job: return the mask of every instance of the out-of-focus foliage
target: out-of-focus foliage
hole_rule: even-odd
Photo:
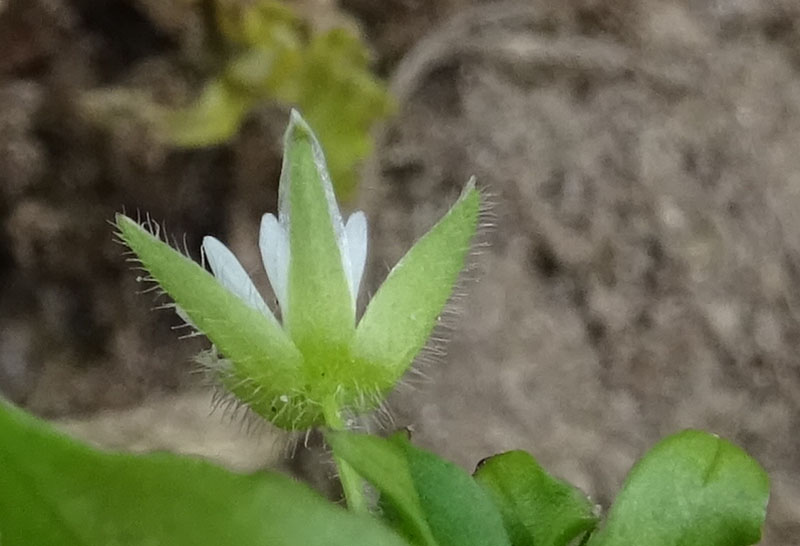
[[[213,17],[208,18],[207,45],[200,61],[193,54],[183,61],[197,65],[204,82],[194,98],[182,107],[172,107],[154,100],[152,89],[115,86],[84,91],[80,106],[85,116],[102,127],[129,129],[132,121],[156,140],[185,148],[194,148],[221,144],[233,137],[248,115],[261,104],[276,104],[297,108],[314,129],[326,152],[327,163],[337,195],[341,200],[348,200],[356,186],[358,165],[372,150],[371,130],[373,125],[390,114],[393,106],[385,84],[369,70],[369,51],[353,31],[342,28],[315,32],[286,6],[275,0],[206,0],[206,5],[213,7]],[[192,0],[196,9],[201,10],[200,0]]]
[[[355,186],[355,166],[371,151],[370,127],[390,112],[390,100],[384,85],[370,72],[367,49],[357,36],[344,29],[335,29],[317,34],[309,34],[300,20],[285,6],[272,0],[260,0],[254,3],[216,0],[215,22],[225,50],[225,58],[218,73],[211,76],[194,102],[181,110],[171,113],[167,119],[167,137],[178,146],[199,147],[223,142],[232,136],[252,108],[268,100],[298,107],[318,134],[327,153],[328,165],[339,196],[346,197]]]
[[[403,433],[398,433],[387,439],[369,435],[340,431],[325,435],[336,455],[346,461],[379,491],[383,518],[414,546],[512,546],[505,529],[501,513],[488,492],[475,481],[464,470],[432,453],[414,446]]]
[[[57,432],[49,425],[0,399],[0,536],[3,546],[143,546],[147,545],[194,546],[230,545],[241,546],[403,546],[406,542],[375,520],[348,512],[328,502],[305,486],[279,474],[264,472],[248,475],[236,474],[201,460],[164,453],[136,455],[98,451]]]

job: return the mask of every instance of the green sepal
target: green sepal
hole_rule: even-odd
[[[471,242],[478,228],[482,197],[475,186],[474,180],[470,180],[457,201],[444,217],[414,245],[393,269],[370,302],[357,327],[353,354],[355,359],[373,363],[384,368],[390,379],[388,386],[393,386],[408,369],[416,356],[428,341],[465,265],[471,246]]]
[[[153,235],[129,217],[118,214],[115,221],[121,238],[137,256],[143,267],[186,314],[195,326],[207,336],[227,361],[219,364],[230,368],[222,371],[221,379],[233,393],[255,411],[279,426],[286,429],[304,428],[321,422],[320,411],[302,399],[302,356],[279,324],[246,304],[238,297],[222,286],[216,278],[196,263]]]
[[[338,209],[321,147],[311,129],[298,112],[293,110],[285,136],[284,155],[279,194],[281,214],[289,215],[289,242],[291,250],[288,280],[288,309],[284,311],[284,324],[292,339],[307,359],[327,361],[345,354],[349,348],[355,329],[355,311],[342,260],[338,237],[343,236],[344,227]]]
[[[769,479],[762,467],[742,449],[714,435],[699,431],[687,430],[662,440],[636,464],[611,508],[604,526],[589,539],[588,546],[625,546],[636,545],[659,546],[746,546],[760,541],[769,495]]]

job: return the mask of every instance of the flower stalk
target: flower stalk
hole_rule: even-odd
[[[369,506],[364,492],[366,483],[364,479],[360,476],[350,464],[343,459],[339,457],[334,452],[333,459],[337,467],[342,488],[348,508],[352,511],[362,513],[369,513]],[[328,427],[332,430],[346,430],[346,425],[336,401],[332,398],[324,405],[323,410],[324,416]]]

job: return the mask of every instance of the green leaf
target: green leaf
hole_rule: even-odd
[[[636,464],[611,509],[604,527],[589,539],[588,546],[745,546],[760,541],[769,494],[769,479],[762,467],[741,449],[716,436],[698,431],[688,430],[664,439]]]
[[[235,134],[240,124],[254,103],[253,98],[222,79],[212,79],[205,86],[196,100],[188,107],[170,113],[166,124],[167,138],[176,145],[186,147],[200,147],[220,144]]]
[[[512,451],[491,457],[483,461],[474,474],[475,480],[487,490],[502,513],[505,525],[513,546],[565,546],[594,528],[598,519],[595,513],[595,507],[580,490],[569,484],[551,476],[541,467],[531,455],[523,451]]]
[[[56,432],[48,425],[0,400],[0,536],[3,546],[147,546],[151,545],[190,546],[298,546],[402,546],[406,543],[372,518],[357,516],[327,502],[305,486],[286,477],[269,473],[246,475],[234,474],[205,461],[162,453],[147,455],[116,454],[97,451]]]
[[[222,35],[231,43],[243,48],[250,47],[277,46],[281,45],[299,47],[299,38],[303,29],[301,22],[289,7],[283,3],[272,0],[258,0],[244,4],[237,2],[215,0],[215,11],[217,26]]]
[[[376,487],[399,520],[399,530],[415,544],[427,546],[510,546],[500,514],[485,491],[461,468],[431,453],[412,446],[401,433],[387,440],[372,436],[343,432],[329,432],[326,436],[336,455],[345,461]]]
[[[264,96],[269,96],[278,101],[291,104],[292,98],[297,95],[299,83],[295,73],[302,67],[303,59],[302,51],[295,49],[262,48],[248,49],[230,60],[226,75],[226,80],[231,85],[239,88],[239,93],[252,96],[253,104],[264,100]]]
[[[465,264],[478,225],[481,203],[480,193],[475,187],[474,180],[470,180],[459,199],[442,219],[416,243],[392,270],[371,301],[357,327],[353,354],[356,358],[385,367],[396,381],[403,375],[431,335],[439,317],[451,295],[459,275]]]
[[[275,320],[248,306],[241,299],[225,288],[206,270],[150,233],[129,217],[117,214],[116,222],[121,238],[136,254],[142,265],[189,317],[196,327],[206,335],[232,364],[226,384],[242,400],[257,412],[283,428],[307,427],[316,416],[296,400],[286,399],[304,384],[301,375],[302,356],[284,331]]]
[[[343,432],[328,432],[326,438],[333,449],[336,456],[346,461],[361,475],[368,481],[372,482],[393,505],[405,524],[405,531],[415,544],[433,546],[437,545],[425,516],[404,451],[396,445],[384,439],[369,435],[359,435]]]

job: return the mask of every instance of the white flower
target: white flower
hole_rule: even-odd
[[[294,123],[308,129],[312,139],[314,162],[322,184],[347,283],[349,288],[354,312],[366,260],[367,244],[367,224],[365,214],[360,211],[354,213],[344,222],[338,206],[321,147],[313,133],[299,114],[292,110],[289,134]],[[289,266],[292,254],[290,240],[292,182],[288,166],[289,154],[286,154],[279,184],[278,216],[266,213],[261,220],[259,243],[262,261],[284,318],[284,325],[290,308],[289,297]],[[276,318],[259,293],[247,272],[231,251],[217,239],[207,235],[203,240],[203,250],[213,273],[220,283],[250,306],[275,322]]]
[[[367,227],[364,215],[358,211],[344,221],[338,207],[319,142],[297,112],[293,112],[286,134],[277,216],[267,214],[262,218],[259,243],[263,263],[281,310],[280,324],[236,256],[214,237],[204,237],[202,248],[213,276],[128,217],[117,215],[120,238],[135,252],[142,265],[173,299],[176,310],[196,331],[204,333],[213,344],[207,364],[219,381],[237,398],[266,419],[289,431],[325,424],[338,426],[344,411],[359,415],[378,407],[424,347],[437,324],[464,264],[479,222],[482,197],[471,180],[450,210],[413,246],[388,275],[356,323],[356,301],[366,259]]]

